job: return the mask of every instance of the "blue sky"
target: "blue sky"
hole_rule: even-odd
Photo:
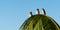
[[[38,7],[40,10],[39,11],[41,12],[41,8],[44,8],[48,16],[52,17],[60,26],[60,0],[0,0],[0,30],[18,30],[19,28],[22,24],[28,17],[29,12],[32,11],[34,15],[36,10]]]

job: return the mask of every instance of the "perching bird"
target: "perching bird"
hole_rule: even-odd
[[[29,15],[30,18],[32,16],[32,12],[30,12]]]
[[[38,8],[37,10],[36,8],[36,14],[39,14],[40,13]]]
[[[43,7],[42,10],[42,14],[46,15],[45,9]]]

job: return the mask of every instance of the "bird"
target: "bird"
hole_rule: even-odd
[[[45,9],[43,7],[42,9],[42,14],[45,15],[46,15]]]
[[[36,14],[39,14],[40,13],[38,8],[37,10],[36,8]]]
[[[32,16],[32,12],[30,12],[29,15],[30,18]]]

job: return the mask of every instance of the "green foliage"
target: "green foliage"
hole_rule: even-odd
[[[44,15],[38,14],[40,15],[33,15],[33,16],[28,18],[22,25],[19,29],[20,30],[59,30],[59,26],[51,17]]]

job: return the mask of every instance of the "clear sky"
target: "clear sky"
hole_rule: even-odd
[[[44,8],[48,16],[53,17],[51,18],[55,19],[55,20],[60,26],[60,0],[0,0],[0,30],[18,30],[19,28],[22,24],[28,17],[29,12],[32,11],[34,15],[37,8],[39,8],[40,10],[39,11],[41,12],[41,8]]]

